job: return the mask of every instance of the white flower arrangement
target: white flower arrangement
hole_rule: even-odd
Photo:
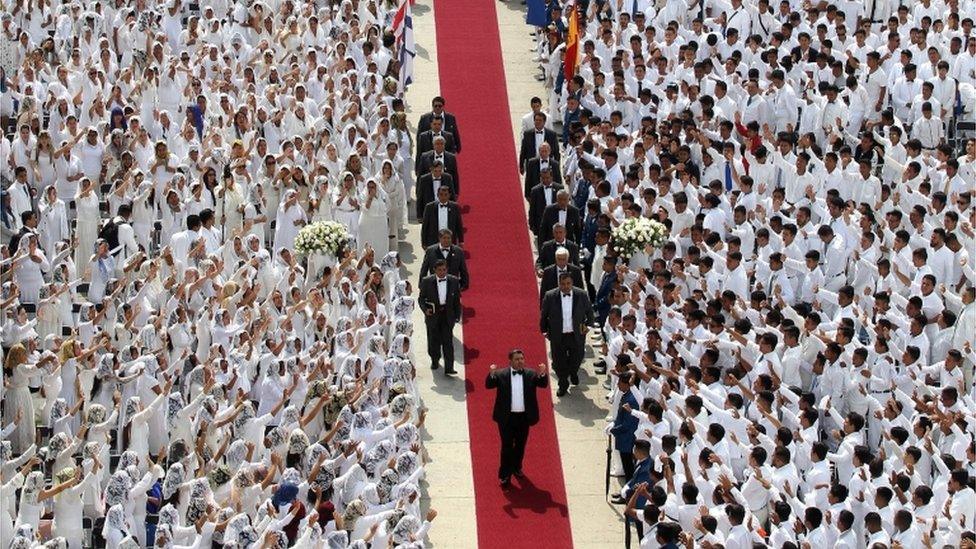
[[[612,230],[612,249],[622,258],[629,259],[638,253],[643,251],[649,246],[653,248],[660,248],[668,240],[669,232],[665,225],[655,220],[643,217],[628,218]]]
[[[294,246],[295,251],[302,255],[308,255],[312,253],[323,253],[338,258],[340,253],[347,245],[350,237],[346,226],[341,223],[332,221],[321,221],[306,225],[299,231],[295,239]]]

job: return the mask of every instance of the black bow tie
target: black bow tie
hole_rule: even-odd
[[[441,248],[440,251],[443,254],[449,254],[450,250],[449,248]]]
[[[447,279],[446,278],[440,279],[442,278],[438,278],[437,281],[439,283],[446,283],[447,281]]]
[[[515,376],[521,376],[523,373],[523,371],[521,370],[512,369],[512,375]]]
[[[570,293],[563,293],[562,295],[564,298],[569,297],[571,297],[572,294]]]
[[[439,204],[439,207],[442,208],[448,208],[448,204]]]
[[[544,134],[545,132],[545,130],[536,130],[535,133],[538,134]]]

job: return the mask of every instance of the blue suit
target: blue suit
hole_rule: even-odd
[[[605,322],[611,308],[611,304],[609,300],[611,296],[614,283],[617,277],[615,272],[605,272],[601,279],[600,286],[596,290],[594,309],[597,315],[601,328]],[[598,268],[602,269],[602,265],[598,266],[594,265],[593,268]]]
[[[633,493],[634,488],[641,483],[646,482],[650,485],[650,471],[651,459],[647,458],[636,464],[634,475],[632,478],[624,487],[621,492],[623,498],[628,499]],[[646,498],[638,497],[636,508],[641,509],[646,505]]]
[[[629,404],[632,409],[639,409],[639,405],[633,394],[629,392],[623,394],[611,432],[614,437],[615,448],[618,452],[625,453],[632,453],[636,437],[636,433],[639,423],[638,419],[633,415],[623,408],[625,404]]]

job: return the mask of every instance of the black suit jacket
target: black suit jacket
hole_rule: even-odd
[[[805,62],[815,62],[818,56],[818,51],[811,47],[807,49],[805,56],[801,51],[801,49],[798,45],[791,50],[791,56],[794,62],[800,61],[801,60]]]
[[[561,291],[557,288],[547,292],[543,298],[540,317],[540,329],[550,340],[562,334],[562,316]],[[590,301],[585,291],[574,287],[572,291],[573,297],[572,326],[574,335],[578,343],[584,343],[584,335],[583,328],[591,325],[593,321],[593,313]]]
[[[436,275],[432,274],[422,279],[419,285],[419,291],[418,302],[425,314],[425,319],[429,321],[435,316],[427,316],[427,312],[432,311],[436,314],[445,314],[452,323],[460,322],[461,315],[460,294],[460,282],[458,278],[447,274],[447,294],[445,304],[441,306],[438,295]]]
[[[433,273],[435,264],[438,260],[443,259],[447,262],[448,273],[459,278],[461,290],[466,290],[469,285],[469,275],[463,250],[458,245],[451,245],[446,258],[441,252],[439,243],[426,248],[419,275],[421,281],[429,274]]]
[[[492,418],[495,422],[502,424],[507,422],[511,413],[512,370],[509,366],[489,373],[485,385],[487,389],[497,389]],[[535,425],[539,419],[538,403],[535,389],[547,387],[548,383],[548,377],[525,367],[522,371],[523,381],[522,387],[525,412],[529,425]]]
[[[545,295],[550,291],[558,287],[558,269],[556,265],[550,265],[544,269],[540,284],[540,305]],[[583,278],[583,272],[581,268],[570,263],[567,267],[567,271],[573,279],[573,286],[586,290],[586,287]]]
[[[571,240],[567,239],[564,243],[559,244],[552,240],[546,241],[540,249],[538,258],[535,266],[539,269],[544,269],[549,266],[555,264],[555,256],[556,250],[560,247],[564,247],[570,252],[570,264],[579,265],[579,246]]]
[[[22,226],[19,231],[13,234],[10,239],[8,244],[8,248],[11,255],[16,252],[20,242],[26,235],[37,234],[34,230],[26,226]],[[46,249],[44,253],[49,253]],[[56,254],[50,253],[52,256]]]
[[[539,242],[545,242],[553,238],[552,232],[552,228],[559,220],[559,206],[553,203],[544,209],[539,226],[538,233]],[[567,207],[565,226],[567,230],[567,238],[574,241],[579,241],[582,226],[578,208],[571,203]]]
[[[540,173],[541,159],[537,156],[526,161],[524,181],[524,196],[528,200],[532,188],[541,183],[541,177]],[[548,166],[553,176],[553,182],[558,185],[562,185],[561,170],[559,164],[554,157],[550,156]]]
[[[457,159],[456,155],[445,150],[443,157],[444,171],[453,177],[456,192],[459,192],[459,179]],[[434,151],[431,150],[424,153],[420,158],[415,168],[416,177],[418,178],[431,172],[431,166],[434,161]]]
[[[444,111],[441,115],[444,120],[442,128],[443,130],[451,133],[454,137],[457,152],[461,152],[461,139],[455,115],[451,113]],[[431,126],[431,121],[435,115],[432,111],[421,116],[418,125],[418,136],[424,132],[429,131]]]
[[[430,173],[418,179],[416,186],[416,215],[418,219],[422,219],[426,205],[437,200],[437,196],[433,187],[433,178]],[[451,200],[456,199],[456,191],[453,179],[446,171],[441,178],[441,185],[447,185],[451,190]]]
[[[440,207],[440,203],[436,201],[426,204],[422,218],[421,237],[423,247],[427,247],[437,243],[439,238],[438,211]],[[453,240],[455,244],[463,241],[463,228],[460,208],[456,202],[449,201],[447,205],[448,212],[447,219],[448,228],[453,232]]]
[[[519,161],[519,166],[524,170],[529,160],[537,156],[537,152],[535,142],[535,130],[534,129],[523,132],[520,148]],[[548,128],[544,130],[544,141],[550,144],[551,155],[558,164],[559,160],[559,143],[557,134]]]
[[[546,190],[544,186],[540,184],[534,187],[530,192],[528,218],[530,229],[537,236],[543,213],[549,204],[546,201]],[[564,187],[554,184],[552,186],[552,200],[555,204],[556,194]]]
[[[418,136],[415,165],[419,165],[420,159],[423,154],[429,151],[433,150],[433,133],[429,130],[422,133]],[[456,143],[453,135],[449,132],[445,130],[440,133],[445,139],[445,150],[449,152],[456,153]]]

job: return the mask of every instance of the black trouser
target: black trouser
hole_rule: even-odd
[[[557,376],[559,388],[565,389],[569,387],[569,377],[577,374],[584,355],[583,343],[572,333],[557,334],[550,339],[552,362],[553,369]]]
[[[507,421],[498,423],[501,442],[499,474],[499,479],[505,479],[521,469],[530,426],[525,413],[510,413]]]
[[[621,460],[622,466],[624,471],[624,475],[628,482],[632,479],[635,469],[634,455],[630,452],[627,453],[621,452],[619,453]]]
[[[443,355],[446,370],[453,370],[454,364],[453,323],[446,313],[442,312],[438,312],[431,316],[425,318],[427,337],[428,353],[432,363],[438,363]]]

